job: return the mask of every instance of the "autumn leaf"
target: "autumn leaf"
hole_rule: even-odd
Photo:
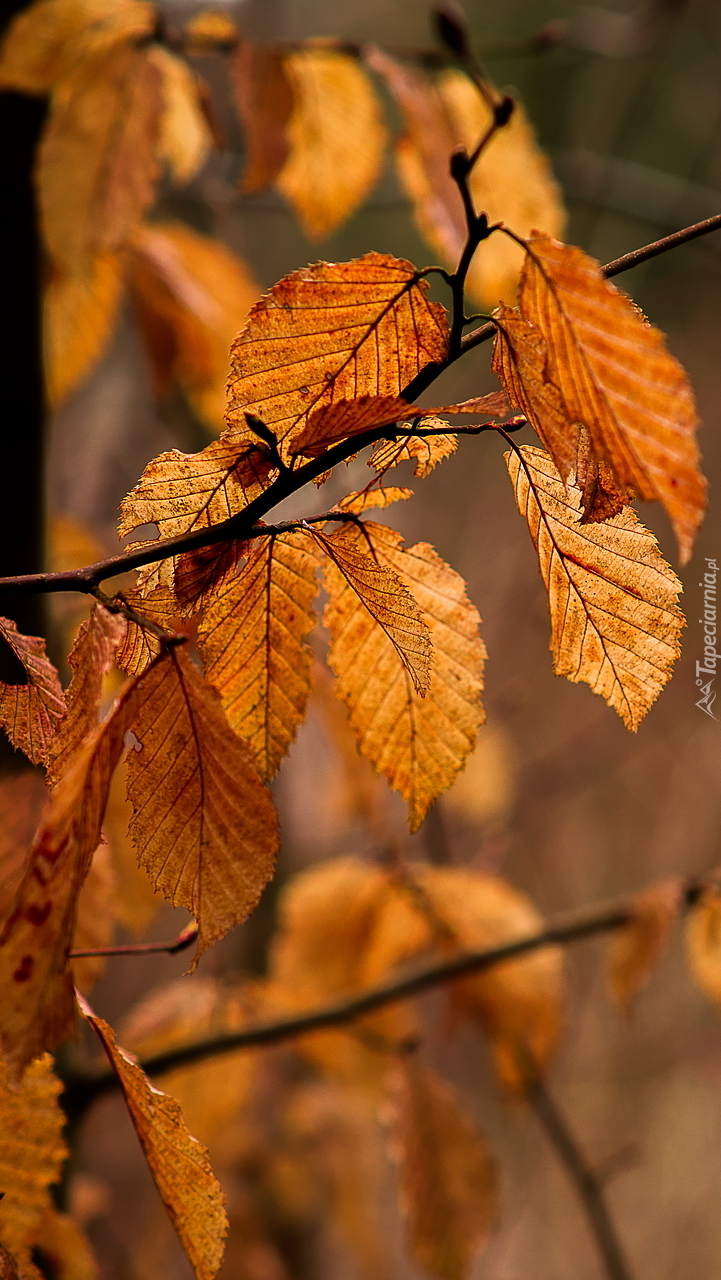
[[[413,491],[407,487],[381,486],[351,492],[343,497],[336,505],[336,509],[352,514],[359,515],[369,509],[376,508],[383,509],[397,501],[406,500],[413,496]]]
[[[177,634],[181,621],[181,607],[170,586],[159,585],[142,595],[139,589],[125,589],[121,594],[122,600],[140,616],[160,627],[168,634]],[[129,619],[124,637],[115,654],[115,662],[118,668],[129,675],[140,675],[161,652],[160,639],[150,630]]]
[[[154,6],[141,0],[65,0],[37,0],[14,16],[5,34],[0,55],[0,86],[30,94],[47,95],[79,60],[110,51],[114,46],[131,44],[151,35],[156,21]]]
[[[721,1004],[721,893],[714,887],[705,890],[689,914],[686,930],[686,950],[691,973],[697,984],[706,995],[717,1004]]]
[[[336,264],[320,263],[287,276],[252,308],[247,325],[232,345],[227,422],[243,438],[246,410],[257,414],[282,441],[298,432],[314,410],[335,401],[368,395],[397,396],[427,363],[442,360],[446,355],[448,330],[445,309],[427,299],[428,284],[408,261],[371,252],[351,262]]]
[[[167,396],[174,379],[182,386],[198,416],[211,431],[216,432],[224,425],[225,389],[230,367],[229,348],[260,291],[244,265],[225,246],[178,223],[156,222],[138,228],[133,235],[129,266],[129,285],[151,360],[158,396]]]
[[[293,92],[293,106],[287,126],[289,155],[276,179],[276,185],[293,207],[308,237],[323,238],[344,222],[370,192],[380,175],[386,139],[380,108],[370,81],[356,59],[338,51],[319,46],[302,49],[286,55],[284,69]]]
[[[198,920],[199,932],[196,960],[206,948],[249,915],[271,875],[278,845],[277,823],[271,797],[255,771],[249,751],[228,725],[216,690],[202,678],[183,650],[173,650],[154,662],[137,682],[127,718],[139,745],[128,757],[128,795],[134,810],[129,829],[141,864],[148,872],[154,886],[175,906],[183,906]]]
[[[705,506],[705,489],[695,437],[698,422],[694,397],[684,370],[667,350],[663,334],[648,323],[633,303],[603,276],[597,263],[578,248],[563,245],[547,236],[535,233],[530,240],[520,285],[519,304],[522,317],[536,327],[546,348],[543,381],[557,386],[568,422],[574,425],[569,444],[575,452],[578,423],[587,427],[591,449],[598,462],[607,464],[620,491],[630,487],[644,500],[659,500],[664,506],[676,532],[682,563],[688,559]],[[555,447],[555,433],[546,439],[543,420],[531,396],[522,408],[548,445],[564,480],[569,478],[569,449]],[[507,319],[513,324],[516,314],[501,306],[497,314],[499,328],[506,331],[498,341],[513,344],[513,329],[506,329]],[[522,363],[518,363],[519,375],[523,381]]]
[[[97,253],[117,248],[134,228],[153,199],[159,169],[156,157],[162,107],[160,73],[143,49],[123,45],[102,56],[77,60],[57,87],[39,153],[37,176],[44,239],[54,264],[70,274],[86,275]]]
[[[27,769],[5,773],[0,779],[0,922],[6,917],[22,877],[29,850],[43,810],[48,798],[48,788],[39,770]]]
[[[202,611],[211,606],[218,590],[240,571],[244,558],[248,555],[249,542],[237,539],[215,543],[207,547],[182,553],[175,562],[174,579],[174,590],[178,605],[184,613]]]
[[[246,162],[240,185],[241,192],[248,194],[262,190],[272,184],[285,164],[289,150],[287,127],[293,108],[293,90],[286,67],[284,55],[278,50],[241,39],[230,60],[230,75],[235,101],[244,130]]]
[[[24,752],[34,765],[47,763],[50,744],[58,724],[65,712],[65,700],[56,669],[45,656],[45,642],[42,638],[25,636],[19,633],[14,621],[0,617],[0,635],[18,662],[18,678],[25,671],[25,683],[6,683],[0,679],[0,721],[14,747]]]
[[[653,534],[644,527],[630,508],[602,524],[581,524],[580,490],[564,485],[548,453],[527,445],[505,455],[519,510],[526,517],[539,557],[539,567],[548,592],[552,631],[551,640],[555,673],[575,682],[584,681],[616,711],[629,729],[635,731],[672,673],[673,664],[680,653],[679,636],[685,621],[676,601],[682,586],[670,566],[663,560]]]
[[[219,46],[234,46],[239,38],[238,28],[228,14],[213,9],[204,9],[194,14],[183,28],[184,41],[192,46],[194,52],[206,52]]]
[[[504,415],[509,409],[509,403],[504,393],[492,393],[485,396],[450,405],[428,408],[416,406],[397,396],[362,396],[355,400],[342,400],[323,406],[312,413],[305,426],[293,440],[292,453],[313,457],[318,456],[334,443],[370,430],[399,423],[407,417],[419,417],[426,429],[435,427],[437,420],[436,415],[442,413]],[[403,426],[410,429],[410,424],[403,422]]]
[[[186,62],[157,43],[148,50],[149,59],[161,74],[162,108],[159,127],[158,158],[165,164],[176,183],[185,185],[200,171],[212,147],[213,139],[200,100],[197,79]]]
[[[481,1134],[466,1116],[456,1092],[432,1070],[409,1057],[395,1072],[392,1083],[393,1115],[392,1137],[400,1169],[401,1194],[410,1252],[416,1266],[439,1280],[467,1280],[473,1261],[493,1230],[497,1215],[497,1179],[495,1163]]]
[[[47,1205],[38,1227],[34,1255],[43,1267],[43,1272],[35,1272],[33,1280],[49,1271],[59,1280],[98,1280],[99,1268],[90,1246],[80,1227],[72,1217]]]
[[[228,1225],[223,1194],[210,1165],[206,1149],[189,1134],[177,1102],[152,1086],[140,1066],[117,1045],[112,1029],[79,997],[81,1011],[98,1035],[120,1083],[130,1115],[156,1185],[198,1280],[212,1280],[221,1264]]]
[[[82,624],[68,660],[73,675],[66,694],[67,710],[57,726],[55,735],[50,744],[48,760],[48,777],[51,784],[55,783],[65,774],[75,753],[98,723],[105,678],[113,665],[117,648],[124,638],[126,626],[124,619],[111,613],[101,605],[96,603],[88,620]]]
[[[114,332],[123,294],[123,276],[121,263],[116,252],[109,251],[96,255],[84,274],[71,274],[58,268],[51,269],[44,297],[44,353],[47,393],[51,405],[56,406],[85,379],[105,353]]]
[[[336,692],[348,707],[351,724],[362,752],[408,803],[411,831],[419,827],[432,800],[452,783],[473,746],[484,715],[480,699],[485,648],[478,632],[479,615],[466,596],[463,581],[426,543],[404,549],[399,535],[385,527],[368,521],[364,526],[378,564],[394,571],[414,597],[428,623],[435,656],[429,689],[424,698],[418,697],[396,649],[361,604],[354,591],[335,565],[327,566],[326,583],[330,599],[323,619],[331,634],[329,662],[337,677]],[[360,549],[366,547],[362,533],[345,534]]]
[[[112,854],[107,845],[103,843],[98,846],[93,856],[87,876],[78,894],[77,913],[72,943],[72,950],[95,950],[111,946],[115,930],[117,891]],[[95,956],[78,958],[71,961],[71,969],[75,986],[84,994],[90,991],[104,971],[107,958]]]
[[[391,566],[374,559],[372,541],[362,551],[363,541],[355,529],[348,532],[344,530],[328,535],[313,531],[313,535],[329,560],[356,597],[345,597],[345,603],[348,615],[344,622],[353,634],[358,626],[357,616],[359,607],[365,611],[382,631],[393,646],[402,665],[411,677],[416,693],[423,696],[429,688],[431,662],[433,651],[428,626],[410,590]],[[338,593],[338,578],[331,570],[326,576],[326,586],[332,601]]]
[[[14,1088],[4,1063],[0,1060],[0,1185],[4,1193],[0,1207],[0,1240],[13,1257],[23,1280],[37,1275],[31,1261],[32,1248],[36,1244],[44,1212],[50,1207],[50,1187],[58,1183],[68,1153],[63,1137],[65,1118],[58,1102],[63,1086],[54,1073],[50,1054],[44,1054],[30,1064],[21,1083]]]
[[[274,775],[304,718],[310,689],[311,651],[305,638],[316,622],[312,606],[317,592],[317,557],[309,537],[300,531],[260,538],[248,555],[241,571],[218,585],[199,622],[198,646],[207,679],[218,689],[231,727],[249,745],[261,776],[267,780]]]
[[[667,945],[670,932],[678,914],[682,899],[683,884],[677,878],[656,884],[636,895],[628,924],[614,934],[609,948],[607,972],[607,980],[612,997],[623,1012],[630,1012],[636,997],[649,980]]]
[[[451,424],[436,417],[421,417],[419,424],[421,428],[439,431],[440,434],[426,437],[412,434],[405,438],[382,442],[374,451],[369,460],[369,464],[382,475],[405,460],[415,462],[414,475],[419,478],[425,478],[441,461],[455,453],[458,445],[458,434],[442,431]]]
[[[133,811],[131,803],[127,798],[127,761],[121,760],[112,777],[103,824],[103,835],[110,851],[115,892],[113,910],[119,924],[138,937],[143,934],[156,916],[162,905],[162,898],[154,891],[146,871],[138,865],[135,848],[128,834],[128,827]]]

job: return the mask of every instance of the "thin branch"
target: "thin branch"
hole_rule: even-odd
[[[528,1086],[527,1099],[539,1122],[545,1131],[579,1196],[598,1247],[609,1280],[632,1280],[632,1274],[626,1261],[604,1197],[603,1180],[587,1164],[579,1146],[565,1119],[541,1080],[537,1078]]]
[[[182,930],[175,939],[169,941],[111,946],[103,948],[74,950],[69,953],[69,960],[85,958],[129,956],[136,956],[163,953],[174,955],[188,948],[196,941],[198,934],[198,925],[194,920]]]

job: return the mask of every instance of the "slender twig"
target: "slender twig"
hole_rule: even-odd
[[[193,921],[188,925],[173,939],[169,941],[119,945],[93,949],[80,949],[71,951],[68,958],[71,960],[84,958],[130,956],[137,956],[160,953],[174,955],[188,948],[196,941],[198,934],[198,924]]]
[[[564,1117],[541,1079],[536,1077],[528,1088],[526,1096],[530,1106],[547,1135],[579,1196],[598,1247],[609,1280],[632,1280],[632,1274],[626,1261],[604,1197],[603,1180],[587,1164],[581,1150]]]

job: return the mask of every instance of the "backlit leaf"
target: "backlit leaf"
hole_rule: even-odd
[[[118,1077],[131,1117],[156,1185],[198,1280],[213,1280],[222,1260],[227,1224],[223,1194],[210,1165],[206,1149],[189,1134],[177,1102],[151,1085],[141,1068],[117,1044],[112,1029],[82,1001],[81,1010],[96,1032]]]
[[[400,1167],[401,1195],[406,1218],[409,1248],[414,1261],[425,1273],[442,1280],[467,1280],[475,1258],[493,1230],[497,1215],[497,1180],[495,1163],[482,1135],[468,1119],[453,1088],[429,1068],[410,1058],[397,1069],[393,1081],[393,1140]]]
[[[277,821],[270,795],[256,772],[247,748],[229,727],[215,689],[201,677],[183,649],[171,651],[152,665],[137,681],[131,727],[139,745],[128,757],[128,796],[134,807],[129,832],[154,886],[175,906],[183,906],[197,919],[199,930],[197,956],[250,914],[272,872],[278,845]]]
[[[677,917],[681,903],[683,886],[679,878],[653,885],[636,896],[629,923],[613,935],[609,948],[607,978],[611,994],[622,1011],[629,1012],[638,994],[648,982],[666,947],[671,929]]]
[[[378,508],[383,509],[397,501],[405,500],[413,496],[413,491],[407,487],[383,486],[375,487],[349,493],[336,504],[337,509],[358,515],[371,508]]]
[[[317,591],[317,558],[313,544],[303,532],[293,532],[261,538],[249,553],[241,570],[218,586],[199,623],[198,646],[207,679],[218,689],[230,725],[250,747],[262,778],[272,778],[305,716],[310,686],[311,651],[305,638],[315,623],[313,604]]]
[[[354,261],[338,264],[319,263],[284,278],[252,308],[247,325],[233,344],[227,422],[242,435],[247,431],[244,415],[247,410],[258,415],[282,441],[297,432],[314,410],[334,401],[365,396],[397,396],[427,363],[442,360],[446,354],[448,329],[445,310],[428,299],[428,286],[408,261],[371,252]]]
[[[142,0],[37,0],[15,15],[5,35],[0,56],[0,85],[29,94],[46,95],[80,58],[103,53],[120,44],[128,44],[151,35],[156,21],[155,6]]]
[[[630,508],[602,524],[581,524],[581,491],[564,486],[550,456],[540,449],[524,446],[505,455],[519,510],[526,518],[539,558],[539,567],[548,592],[552,631],[551,640],[555,673],[575,682],[584,681],[614,709],[634,732],[672,673],[673,664],[680,653],[679,636],[685,620],[676,603],[682,585],[661,555],[654,535],[644,527]]]
[[[186,62],[157,43],[148,50],[149,58],[161,74],[162,109],[159,128],[158,157],[168,168],[173,179],[180,184],[188,183],[202,167],[213,145],[213,139],[200,102],[197,79]]]
[[[232,540],[213,544],[207,547],[182,553],[175,562],[174,589],[177,601],[184,612],[191,610],[204,610],[211,606],[216,593],[220,587],[239,572],[243,561],[248,553],[249,543],[239,540]]]
[[[389,565],[377,562],[372,553],[373,543],[366,547],[355,529],[324,535],[314,532],[316,539],[330,561],[358,599],[354,602],[347,596],[345,601],[348,612],[346,623],[352,633],[357,627],[356,617],[359,606],[368,613],[392,644],[403,666],[411,677],[416,693],[423,695],[429,687],[431,661],[433,652],[427,624],[410,590]],[[339,586],[336,575],[331,571],[326,576],[326,586],[333,601]],[[360,627],[364,631],[367,626],[360,622]]]
[[[381,426],[396,424],[409,417],[420,417],[425,428],[433,428],[438,420],[433,416],[442,413],[477,414],[500,416],[509,411],[509,402],[502,391],[451,405],[428,408],[422,408],[410,404],[401,397],[385,396],[362,396],[355,400],[342,400],[323,406],[313,412],[305,426],[293,440],[292,452],[310,457],[318,456],[335,442]]]
[[[367,521],[364,527],[379,565],[392,569],[411,591],[429,626],[435,656],[429,689],[423,699],[414,691],[405,667],[387,636],[377,627],[335,565],[328,565],[326,577],[330,600],[323,619],[331,634],[329,662],[337,677],[336,691],[348,707],[351,724],[362,752],[408,803],[411,830],[417,830],[432,800],[451,784],[473,746],[484,715],[480,698],[485,649],[479,634],[479,615],[466,596],[463,580],[425,543],[404,549],[399,535],[386,527]],[[360,531],[347,534],[360,550],[367,546]]]
[[[667,349],[663,334],[648,323],[633,303],[602,275],[597,263],[578,248],[567,246],[538,233],[530,239],[518,297],[521,315],[535,326],[545,344],[544,382],[557,386],[569,422],[575,425],[569,445],[575,452],[579,423],[587,428],[591,450],[598,462],[607,464],[619,489],[633,488],[642,499],[662,501],[676,532],[682,563],[688,559],[705,506],[705,489],[695,437],[698,422],[694,397],[684,370]],[[569,452],[556,447],[553,436],[546,440],[564,480],[569,478]],[[541,436],[545,440],[543,419],[532,404],[522,406]],[[516,316],[502,306],[497,316],[500,329]],[[511,330],[502,338],[514,346]]]
[[[427,437],[410,435],[407,439],[400,439],[382,442],[374,451],[368,463],[382,474],[404,461],[415,461],[414,475],[423,479],[442,461],[456,451],[458,444],[458,436],[451,432],[443,432],[442,428],[450,426],[450,424],[436,417],[422,417],[418,426],[423,428],[441,431],[438,435]]]
[[[238,113],[243,124],[246,162],[240,185],[241,192],[248,194],[264,189],[276,179],[288,156],[289,146],[287,127],[293,107],[293,91],[282,52],[242,39],[230,59],[231,81]]]
[[[0,1241],[14,1257],[22,1280],[37,1275],[31,1263],[31,1250],[36,1242],[44,1212],[50,1207],[50,1187],[59,1182],[63,1166],[68,1153],[63,1137],[65,1118],[57,1100],[63,1087],[54,1073],[51,1055],[45,1054],[30,1065],[20,1084],[13,1088],[5,1065],[0,1060],[0,1186],[4,1192],[0,1207]]]
[[[698,902],[690,912],[686,932],[687,955],[692,975],[699,987],[717,1004],[721,1004],[721,893],[715,888],[708,888],[702,894]]]
[[[133,237],[129,283],[153,367],[158,395],[167,395],[174,379],[182,386],[198,416],[209,429],[216,432],[222,427],[226,384],[230,368],[230,346],[260,291],[243,264],[227,247],[178,223],[154,223],[138,228]]]
[[[44,295],[44,352],[47,393],[51,405],[57,405],[84,380],[105,353],[114,331],[123,294],[122,268],[118,257],[113,251],[97,254],[84,274],[70,274],[57,268],[51,271]]]
[[[112,614],[97,602],[93,608],[90,619],[82,624],[68,661],[73,674],[66,695],[67,711],[58,724],[49,749],[48,776],[51,783],[57,782],[66,771],[73,756],[88,735],[98,724],[104,680],[113,665],[116,651],[125,634],[125,620],[119,616]]]
[[[37,174],[43,231],[48,250],[55,265],[71,274],[86,274],[98,252],[117,248],[134,228],[153,199],[158,171],[156,155],[162,105],[160,73],[143,49],[124,46],[99,57],[78,59],[62,80],[53,99],[49,119],[40,148]]]
[[[380,175],[386,139],[380,108],[370,81],[357,60],[348,55],[331,49],[306,47],[285,57],[285,71],[293,91],[293,108],[287,126],[289,155],[276,180],[276,185],[293,206],[307,234],[312,237],[324,237],[346,220],[369,193]]]
[[[180,610],[179,603],[169,586],[160,585],[144,594],[138,589],[124,590],[121,595],[126,604],[140,616],[148,619],[168,633],[177,633],[180,620]],[[160,641],[152,631],[128,619],[124,638],[115,655],[115,662],[119,669],[130,675],[139,675],[160,652]]]
[[[47,763],[50,742],[65,711],[65,700],[56,669],[45,656],[45,641],[41,638],[24,636],[18,632],[14,621],[0,617],[0,636],[18,660],[18,677],[24,667],[26,684],[10,684],[0,681],[0,721],[14,747],[23,751],[34,764]]]

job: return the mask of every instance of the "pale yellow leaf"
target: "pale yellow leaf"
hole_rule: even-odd
[[[210,1165],[206,1149],[189,1134],[178,1103],[152,1086],[142,1070],[117,1044],[111,1028],[82,1001],[81,1010],[96,1032],[118,1077],[132,1120],[155,1182],[198,1280],[213,1280],[222,1262],[227,1224],[223,1194]]]
[[[538,553],[540,570],[548,592],[552,631],[551,640],[555,673],[575,682],[584,681],[614,709],[634,732],[672,674],[673,664],[680,654],[679,638],[685,620],[675,601],[682,588],[677,576],[662,557],[653,534],[644,527],[630,508],[602,524],[581,524],[580,490],[564,486],[549,454],[526,445],[505,455],[519,510],[525,516]]]
[[[14,1088],[4,1063],[0,1062],[0,1187],[5,1193],[0,1204],[0,1240],[15,1260],[21,1280],[37,1275],[31,1263],[31,1253],[37,1238],[44,1212],[50,1205],[50,1187],[58,1183],[68,1152],[63,1137],[65,1118],[57,1101],[63,1086],[54,1074],[51,1055],[45,1054],[29,1066],[20,1084]]]
[[[117,254],[109,251],[97,255],[83,274],[70,274],[58,268],[51,270],[44,297],[44,358],[48,397],[51,405],[56,406],[87,377],[106,351],[116,324],[123,292],[123,271]]]
[[[156,20],[155,6],[142,0],[36,0],[14,16],[8,28],[0,52],[0,86],[25,93],[43,95],[48,94],[79,59],[109,51],[115,46],[141,40],[152,33]]]
[[[278,188],[293,206],[307,234],[319,238],[326,236],[349,217],[371,191],[380,174],[386,141],[386,135],[379,104],[367,75],[354,57],[331,49],[307,47],[287,55],[284,67],[293,91],[294,105],[287,127],[289,155],[275,182]]]
[[[500,725],[486,723],[479,732],[477,745],[443,801],[465,821],[477,824],[502,821],[508,816],[515,795],[516,765],[511,734]]]
[[[25,672],[25,683],[6,683],[0,680],[0,721],[14,747],[24,752],[35,765],[47,763],[51,740],[65,712],[65,700],[56,669],[45,656],[45,642],[42,638],[25,636],[19,633],[14,621],[0,617],[0,644],[5,642],[17,661],[18,681]]]
[[[613,935],[609,948],[607,966],[607,981],[612,996],[622,1011],[628,1013],[639,993],[648,982],[666,947],[671,929],[678,915],[683,895],[683,883],[677,878],[653,885],[637,895],[633,904],[629,923]]]
[[[156,43],[149,50],[148,56],[160,73],[162,100],[158,144],[158,157],[178,184],[187,184],[201,169],[213,145],[213,139],[200,101],[197,79],[188,64],[161,45]]]
[[[362,752],[408,803],[411,831],[419,827],[431,802],[452,783],[474,745],[477,731],[484,718],[481,697],[485,649],[479,634],[479,615],[468,599],[462,579],[425,543],[404,549],[399,534],[383,526],[367,521],[364,527],[379,566],[391,568],[412,593],[429,627],[434,656],[429,690],[423,699],[415,692],[403,664],[388,637],[378,628],[338,569],[329,564],[325,580],[331,597],[323,619],[331,634],[329,662],[337,677],[336,691],[348,707],[351,724]],[[357,547],[364,550],[367,544],[359,530],[354,532]]]
[[[218,689],[230,725],[250,747],[262,778],[272,778],[305,716],[310,686],[311,651],[305,638],[316,622],[313,605],[317,591],[317,557],[313,542],[302,531],[259,538],[240,570],[217,587],[201,617],[198,632],[198,647],[207,680]]]

